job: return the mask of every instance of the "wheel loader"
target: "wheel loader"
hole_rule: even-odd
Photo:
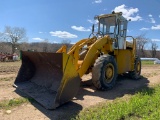
[[[71,100],[77,93],[79,89],[81,81],[81,77],[85,74],[92,72],[92,81],[94,86],[99,90],[108,90],[114,87],[116,83],[117,75],[125,74],[129,75],[133,79],[139,79],[141,71],[141,63],[140,59],[136,54],[136,40],[131,36],[126,36],[127,30],[127,25],[128,21],[122,16],[122,12],[117,13],[113,12],[111,14],[107,14],[101,15],[95,17],[98,21],[98,29],[96,33],[94,29],[94,24],[92,27],[92,32],[88,38],[80,40],[76,43],[67,51],[67,47],[64,45],[55,53],[41,52],[37,52],[21,51],[21,56],[22,64],[19,71],[14,84],[17,89],[32,97],[33,98],[47,109],[55,109],[59,106]],[[130,41],[127,41],[128,37]]]

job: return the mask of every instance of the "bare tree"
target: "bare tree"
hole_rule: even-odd
[[[70,44],[72,42],[69,40],[65,39],[60,42],[65,45],[66,45],[66,46]]]
[[[145,48],[145,45],[150,41],[148,40],[150,39],[146,38],[146,34],[144,33],[141,34],[136,37],[137,41],[137,52],[139,56],[144,57],[145,57],[145,51],[144,53]]]
[[[4,53],[11,53],[11,45],[5,42],[0,42],[0,54],[1,52]]]
[[[2,41],[3,32],[2,34],[0,31],[0,41]]]
[[[43,46],[43,52],[48,52],[48,39],[46,39],[42,42]]]
[[[25,51],[29,50],[31,45],[29,43],[25,42],[21,42],[19,45],[19,50],[21,50]]]
[[[14,27],[6,26],[4,32],[4,37],[5,41],[6,41],[10,43],[11,43],[12,49],[12,53],[15,53],[16,47],[17,49],[17,44],[18,42],[27,40],[26,35],[26,30],[24,28]]]
[[[152,41],[151,42],[151,54],[154,59],[156,56],[156,54],[158,46],[156,42]]]
[[[64,39],[63,41],[62,39],[62,43],[61,41],[62,45],[66,45],[68,50],[72,45],[71,46],[71,41],[66,39]]]

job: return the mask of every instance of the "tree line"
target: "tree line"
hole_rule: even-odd
[[[14,53],[19,53],[20,50],[24,50],[25,51],[29,50],[41,52],[54,52],[58,50],[61,46],[65,44],[66,45],[69,47],[73,46],[70,43],[72,42],[68,40],[64,40],[60,42],[62,43],[50,43],[46,40],[42,42],[28,43],[28,39],[26,35],[26,30],[23,28],[18,27],[14,27],[6,26],[3,33],[0,33],[0,52],[13,54]],[[138,56],[143,57],[151,57],[156,58],[154,57],[160,58],[160,53],[158,50],[159,45],[155,42],[157,41],[152,41],[151,39],[147,38],[145,33],[141,33],[141,34],[135,37],[137,42],[136,41],[137,47],[137,51],[136,51]]]
[[[148,38],[147,38],[145,33],[143,33],[135,37],[136,41],[137,51],[138,56],[142,57],[146,58],[144,57],[160,58],[160,51],[158,51],[159,46],[158,46],[157,42],[152,40]]]
[[[19,53],[20,50],[26,51],[30,51],[45,52],[55,52],[64,44],[62,43],[51,43],[41,42],[37,42],[31,43],[23,42],[21,43],[17,43],[15,49],[14,48],[14,53]],[[13,54],[11,53],[13,53],[12,50],[12,44],[11,44],[7,42],[0,42],[0,52],[5,53]],[[70,47],[71,45],[72,44],[67,45]]]
[[[20,50],[26,51],[30,51],[47,52],[54,52],[58,50],[61,46],[65,44],[67,47],[71,47],[70,40],[62,40],[61,43],[49,43],[47,39],[42,42],[38,42],[30,43],[26,42],[28,41],[28,39],[26,35],[26,30],[24,28],[14,27],[6,26],[4,32],[2,33],[0,33],[0,53],[10,54],[19,53]]]

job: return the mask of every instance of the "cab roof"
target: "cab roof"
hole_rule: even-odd
[[[111,14],[106,14],[95,16],[95,19],[99,19],[98,20],[102,18],[110,17],[114,17],[114,16],[122,20],[127,20],[122,16],[122,12],[116,12],[115,14],[114,10]]]

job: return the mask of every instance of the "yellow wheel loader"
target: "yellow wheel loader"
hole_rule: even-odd
[[[38,52],[21,51],[21,55],[22,63],[18,74],[14,83],[17,89],[27,94],[33,98],[41,104],[48,109],[54,109],[62,104],[67,102],[73,98],[77,93],[79,89],[82,75],[92,72],[92,80],[95,87],[100,90],[107,90],[113,88],[116,83],[117,75],[120,74],[130,74],[131,78],[136,80],[140,77],[141,69],[141,63],[140,59],[136,54],[136,40],[131,36],[126,36],[127,29],[127,25],[128,21],[123,17],[121,12],[118,13],[112,12],[112,14],[107,14],[94,17],[99,21],[98,26],[98,32],[94,32],[94,25],[93,25],[91,34],[89,38],[83,39],[79,41],[71,47],[68,51],[65,45],[60,48],[56,53]],[[129,43],[127,38],[131,38]]]

